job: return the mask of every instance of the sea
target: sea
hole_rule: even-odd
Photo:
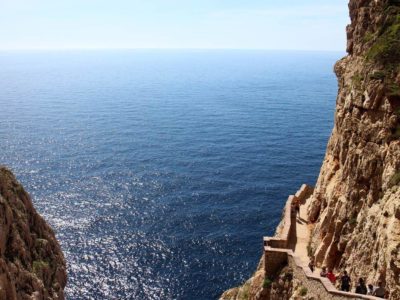
[[[200,300],[217,299],[224,290],[241,284],[254,273],[262,253],[262,236],[273,234],[281,216],[285,200],[304,183],[315,185],[333,124],[337,87],[332,65],[345,54],[338,52],[272,51],[260,50],[93,50],[39,51],[0,51],[0,164],[8,166],[30,194],[37,210],[53,228],[64,252],[68,267],[68,281],[65,291],[67,299],[177,299]]]

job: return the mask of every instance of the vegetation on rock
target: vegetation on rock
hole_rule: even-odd
[[[399,171],[395,173],[391,178],[389,182],[389,187],[392,187],[400,184],[400,171]]]
[[[394,64],[400,62],[400,8],[391,5],[386,8],[385,12],[387,17],[385,22],[381,29],[380,33],[366,55],[367,59],[382,62],[385,64]],[[365,34],[370,36],[370,33]]]
[[[300,296],[304,296],[307,295],[308,291],[309,290],[305,287],[303,285],[301,288],[300,286],[299,292]]]
[[[265,278],[263,284],[263,288],[269,288],[271,286],[272,282],[269,278]]]
[[[21,299],[64,299],[63,290],[66,284],[66,267],[63,254],[52,230],[36,212],[29,196],[10,171],[4,167],[0,167],[0,289],[0,299],[14,300]]]

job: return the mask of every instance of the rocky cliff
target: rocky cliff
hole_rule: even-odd
[[[0,166],[0,300],[29,299],[64,299],[63,289],[66,283],[66,267],[63,254],[52,230],[37,213],[33,206],[29,196],[10,171]]]
[[[347,28],[348,43],[347,48],[348,55],[335,64],[335,72],[338,78],[339,88],[336,106],[335,123],[315,190],[310,200],[308,215],[313,225],[309,250],[314,255],[318,266],[326,265],[337,272],[346,269],[354,279],[364,277],[368,282],[377,283],[380,279],[386,285],[390,299],[400,299],[400,128],[400,0],[350,0],[349,4],[351,23]],[[259,284],[263,279],[263,272],[259,268],[253,277],[242,287],[225,292],[221,299],[273,299],[270,295],[263,298],[262,293],[266,288]],[[279,299],[287,299],[289,295],[281,295]],[[282,274],[276,274],[279,279]],[[290,287],[283,290],[290,291]]]
[[[339,88],[336,107],[335,124],[309,210],[309,218],[316,224],[312,237],[312,246],[318,264],[341,270],[346,268],[354,278],[366,277],[368,282],[383,281],[389,289],[391,299],[400,299],[400,105],[400,0],[351,0],[349,4],[351,23],[347,28],[348,43],[347,47],[348,55],[336,64],[335,69],[338,78]]]

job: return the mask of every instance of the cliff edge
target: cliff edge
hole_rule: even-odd
[[[38,215],[29,196],[10,171],[0,166],[0,300],[29,299],[64,299],[63,290],[66,284],[67,277],[66,272],[66,266],[63,254],[52,230],[46,223],[42,217]]]

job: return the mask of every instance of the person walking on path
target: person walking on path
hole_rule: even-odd
[[[321,271],[320,274],[321,277],[327,277],[327,273],[326,268],[327,267],[323,266]]]
[[[351,280],[346,270],[345,270],[340,278],[341,284],[341,290],[344,291],[349,292],[350,290],[350,284]]]
[[[333,272],[332,269],[329,269],[329,270],[326,276],[331,282],[334,286],[336,282],[336,277]]]
[[[313,271],[314,273],[315,267],[314,258],[313,256],[310,260],[309,265],[308,265],[312,273]]]
[[[367,295],[371,295],[372,296],[374,292],[374,288],[372,284],[368,284],[368,288]]]
[[[385,296],[385,289],[384,289],[382,281],[379,281],[378,286],[373,293],[373,295],[377,297],[384,298]]]
[[[361,294],[366,295],[367,293],[367,288],[363,279],[361,278],[359,278],[358,284],[357,284],[355,292],[358,294]]]
[[[299,200],[300,199],[294,198],[292,202],[292,211],[293,209],[297,217],[298,216],[300,219],[300,205]]]

